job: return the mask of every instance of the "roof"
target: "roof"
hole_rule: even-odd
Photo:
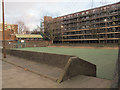
[[[30,34],[16,34],[16,37],[19,38],[44,38],[40,35]]]
[[[88,11],[96,9],[105,7],[115,5],[120,4],[120,2],[116,2],[116,3],[105,5],[94,8],[81,11],[69,14],[66,15],[53,18],[53,19],[57,18],[61,18],[66,16],[76,14],[82,12]]]

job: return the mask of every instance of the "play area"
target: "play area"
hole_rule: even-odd
[[[30,51],[37,52],[49,53],[56,54],[69,55],[76,56],[89,62],[96,65],[97,70],[96,71],[96,77],[106,79],[112,80],[113,75],[115,67],[115,65],[118,55],[118,50],[116,49],[105,49],[89,48],[69,48],[53,47],[36,47],[32,48],[19,48],[14,50]]]

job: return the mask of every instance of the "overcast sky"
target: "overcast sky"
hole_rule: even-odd
[[[86,10],[92,8],[92,0],[5,0],[5,21],[9,24],[13,24],[20,20],[24,22],[26,25],[27,26],[32,30],[38,25],[40,25],[40,19],[42,19],[44,15],[45,16],[49,16],[56,17],[72,13],[78,12],[84,10]],[[103,5],[119,2],[119,0],[93,0],[93,7],[103,6]],[[1,14],[2,5],[1,0],[0,1],[0,12]],[[2,21],[2,15],[0,15],[0,21]]]

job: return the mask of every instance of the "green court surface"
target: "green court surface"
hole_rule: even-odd
[[[96,65],[97,67],[97,77],[102,78],[108,79],[112,79],[115,67],[115,65],[118,55],[118,50],[110,49],[93,49],[89,48],[91,49],[85,48],[69,48],[53,47],[37,47],[33,48],[21,48],[16,50],[25,50],[29,51],[42,52],[53,53],[60,54],[71,55],[78,56],[78,57],[90,62]]]

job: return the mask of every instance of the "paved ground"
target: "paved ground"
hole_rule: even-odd
[[[63,70],[59,68],[55,67],[49,65],[36,62],[27,60],[22,58],[15,57],[13,56],[7,55],[7,58],[3,60],[11,64],[15,65],[24,69],[26,69],[30,71],[40,75],[44,77],[52,80],[55,81],[59,78],[59,76],[62,72]]]
[[[60,84],[56,83],[56,82],[49,79],[36,74],[25,70],[19,67],[18,67],[15,65],[10,64],[3,61],[2,63],[3,68],[2,73],[2,84],[3,88],[106,88],[110,87],[111,82],[110,80],[106,80],[93,77],[91,77],[80,75],[64,82]]]

